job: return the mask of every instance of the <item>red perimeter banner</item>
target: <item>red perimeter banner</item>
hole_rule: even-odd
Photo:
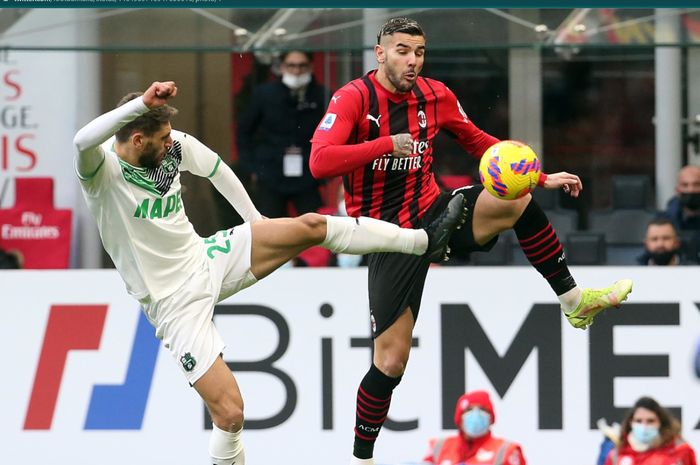
[[[15,191],[15,206],[10,209],[0,209],[0,248],[7,250],[18,250],[24,256],[24,268],[41,269],[60,269],[69,267],[72,210],[66,209],[54,209],[54,183],[52,178],[16,178]]]

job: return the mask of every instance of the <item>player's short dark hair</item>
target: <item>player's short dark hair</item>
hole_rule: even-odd
[[[122,143],[127,141],[134,131],[141,131],[144,135],[149,136],[159,131],[164,124],[170,121],[170,118],[177,115],[178,111],[175,107],[169,106],[168,104],[152,109],[123,126],[115,135],[118,142]],[[130,101],[142,95],[144,92],[132,92],[121,98],[116,107],[121,106]]]
[[[309,62],[309,63],[313,62],[313,53],[308,51],[296,50],[289,50],[282,52],[279,57],[280,64],[281,63],[283,63],[286,59],[289,54],[294,53],[299,53],[304,55]]]
[[[414,36],[420,36],[425,37],[425,34],[418,22],[412,19],[404,17],[398,17],[396,18],[392,18],[386,21],[381,27],[377,36],[377,44],[380,44],[381,37],[391,35],[395,33],[405,33]]]

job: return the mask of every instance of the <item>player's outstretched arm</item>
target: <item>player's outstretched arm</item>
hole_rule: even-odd
[[[547,189],[554,189],[563,188],[564,191],[574,197],[578,197],[583,187],[580,178],[576,175],[564,172],[555,173],[546,175],[543,187]]]
[[[238,178],[228,165],[220,163],[215,174],[209,178],[212,183],[215,187],[227,200],[244,220],[251,223],[262,219],[262,216],[254,205],[250,197],[242,184]]]

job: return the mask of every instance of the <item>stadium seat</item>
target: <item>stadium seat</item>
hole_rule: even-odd
[[[565,248],[567,263],[570,265],[604,265],[607,261],[607,255],[604,235],[602,233],[580,232],[572,232],[566,236]]]
[[[648,175],[618,175],[612,177],[612,207],[614,210],[621,209],[649,209],[652,204],[652,198],[651,181]]]
[[[607,246],[607,265],[637,265],[637,259],[644,250],[643,243],[648,223],[655,217],[655,212],[641,209],[618,209],[616,210],[592,211],[589,216],[590,226],[590,232],[603,233]]]
[[[626,266],[639,265],[638,259],[644,252],[644,245],[626,245],[610,244],[606,246],[607,258],[607,264],[617,266]]]
[[[607,244],[630,245],[639,245],[643,243],[647,226],[650,221],[655,217],[655,213],[651,211],[639,209],[616,209],[612,210],[602,210],[592,211],[589,216],[590,228],[591,232],[596,232],[603,233]]]

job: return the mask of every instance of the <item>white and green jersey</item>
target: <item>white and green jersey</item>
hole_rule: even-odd
[[[216,173],[222,161],[215,153],[195,138],[185,133],[172,130],[173,144],[160,166],[153,169],[134,167],[120,159],[114,150],[114,136],[98,148],[105,154],[103,162],[91,177],[79,176],[83,192],[89,208],[96,220],[103,244],[125,282],[129,293],[139,300],[148,295],[157,300],[170,294],[179,287],[204,259],[203,244],[186,215],[181,196],[180,171],[189,171],[197,176],[210,177]]]

